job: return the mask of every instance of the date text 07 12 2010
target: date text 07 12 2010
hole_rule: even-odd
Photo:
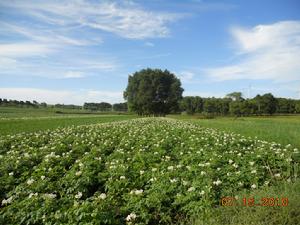
[[[238,199],[234,197],[223,197],[222,199],[221,197],[220,204],[222,206],[244,206],[248,207],[257,206],[276,207],[284,207],[288,206],[288,198],[286,197],[264,197],[260,198],[250,197],[247,198],[245,197],[241,199]]]

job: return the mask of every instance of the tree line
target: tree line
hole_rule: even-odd
[[[211,115],[231,115],[238,116],[261,115],[284,114],[291,114],[300,113],[300,100],[274,97],[270,92],[262,95],[257,95],[251,99],[244,99],[241,92],[234,92],[227,95],[223,98],[205,98],[198,96],[189,96],[183,97],[182,94],[184,90],[181,86],[180,80],[172,73],[167,70],[155,69],[146,68],[134,73],[128,77],[128,84],[124,94],[124,99],[128,102],[112,104],[105,102],[95,103],[87,102],[82,106],[58,104],[50,106],[44,103],[25,101],[9,100],[0,98],[0,106],[10,106],[33,107],[37,108],[42,107],[50,107],[70,109],[81,109],[85,110],[106,112],[113,111],[133,112],[143,116],[151,115],[156,116],[163,116],[172,113],[183,113],[192,114],[199,113]]]
[[[98,111],[102,111],[106,112],[111,111],[116,111],[127,112],[127,103],[118,103],[112,104],[105,102],[101,102],[99,103],[84,103],[83,108],[83,109],[87,110]]]
[[[47,108],[68,109],[75,109],[80,110],[85,109],[83,110],[100,111],[108,111],[127,112],[127,103],[119,103],[111,104],[106,102],[94,103],[86,103],[82,106],[71,104],[58,104],[50,105],[44,102],[40,103],[34,100],[32,102],[30,101],[22,101],[14,100],[8,99],[10,100],[0,98],[0,106],[3,107],[13,107],[34,108]]]
[[[261,115],[271,115],[275,113],[285,114],[292,113],[300,113],[300,100],[281,98],[275,98],[270,92],[262,95],[258,95],[251,99],[244,99],[241,92],[234,92],[229,94],[223,98],[205,98],[197,96],[190,96],[182,97],[183,89],[182,89],[180,80],[173,74],[167,70],[153,69],[147,68],[149,69],[143,69],[128,76],[128,86],[124,92],[124,98],[128,101],[128,110],[141,115],[151,115],[158,116],[165,115],[169,113],[183,113],[192,114],[199,113],[213,115],[231,115],[238,116]]]
[[[31,101],[33,102],[27,101],[21,101],[8,99],[4,99],[0,98],[0,106],[5,106],[10,107],[8,106],[15,107],[31,107],[36,108],[43,107],[47,107],[47,104],[43,102],[44,103],[39,103],[36,101]]]
[[[271,93],[267,93],[262,95],[257,95],[251,99],[244,99],[241,92],[235,92],[229,94],[223,98],[204,98],[197,96],[189,96],[183,97],[180,101],[180,106],[181,112],[185,112],[188,114],[203,113],[215,115],[229,115],[240,116],[261,115],[284,114],[291,114],[300,113],[300,100],[291,99],[283,98],[278,98],[274,97]]]

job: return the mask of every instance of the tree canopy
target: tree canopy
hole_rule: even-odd
[[[83,108],[88,110],[99,111],[111,111],[112,109],[112,105],[110,103],[104,102],[100,102],[102,103],[84,103]]]
[[[233,115],[238,116],[261,115],[271,115],[275,113],[280,114],[300,113],[300,100],[293,99],[279,98],[275,98],[271,93],[267,93],[262,95],[258,95],[251,99],[243,99],[241,92],[234,92],[229,94],[224,98],[202,98],[198,96],[188,96],[184,97],[180,102],[181,111],[183,111],[189,114],[200,113],[207,113],[217,115]]]
[[[124,93],[124,97],[127,101],[129,110],[135,112],[140,115],[164,115],[171,112],[175,112],[179,110],[179,101],[182,97],[183,88],[181,88],[181,82],[175,75],[171,73],[167,70],[153,69],[148,68],[134,73],[134,74],[129,76],[128,81],[128,85]]]

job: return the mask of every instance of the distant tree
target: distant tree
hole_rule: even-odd
[[[180,107],[181,111],[184,111],[189,114],[200,113],[203,111],[203,99],[201,97],[197,96],[186,96],[185,98],[184,96],[180,102]]]
[[[295,109],[296,113],[300,113],[300,100],[298,100],[295,104]]]
[[[234,101],[240,101],[244,100],[242,97],[242,93],[240,92],[233,92],[226,95],[227,98],[230,98]]]
[[[277,99],[270,93],[269,93],[262,95],[263,96],[258,95],[254,98],[256,101],[256,102],[258,109],[258,113],[261,114],[270,114],[270,115],[275,113],[276,112],[277,104]]]
[[[219,111],[221,115],[227,115],[229,112],[230,107],[229,106],[231,101],[233,101],[229,98],[222,98],[224,99],[219,99]]]
[[[281,98],[277,98],[277,104],[276,113],[295,113],[296,111],[296,101],[291,99]]]
[[[84,104],[83,108],[88,110],[99,111],[111,111],[112,109],[112,105],[110,103],[104,102],[100,102],[102,103],[84,103]]]
[[[104,102],[102,102],[98,104],[98,109],[101,111],[111,111],[112,109],[112,105],[110,103]]]
[[[212,97],[213,98],[205,98],[204,100],[203,107],[203,111],[206,113],[211,114],[215,114],[219,113],[218,100],[216,98]]]
[[[28,108],[29,107],[33,106],[33,105],[30,101],[26,101],[25,104]]]
[[[230,114],[237,116],[241,116],[242,114],[242,105],[243,103],[239,101],[233,101],[231,102],[230,102],[229,106],[229,110]]]
[[[179,100],[181,100],[183,91],[180,80],[173,74],[167,70],[153,69],[143,69],[143,70],[136,72],[128,77],[128,85],[124,93],[124,97],[127,101],[129,110],[135,112],[140,115],[164,115],[171,112],[175,112],[179,110]]]
[[[112,108],[113,106],[113,111],[117,111],[126,112],[128,110],[127,106],[127,102],[123,103],[117,103],[113,104],[113,105]]]
[[[39,104],[41,105],[39,106],[46,108],[47,107],[47,103],[43,102]]]

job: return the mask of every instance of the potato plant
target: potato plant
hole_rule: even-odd
[[[232,196],[244,189],[255,189],[273,184],[278,181],[285,180],[291,183],[299,174],[296,157],[299,151],[290,145],[285,146],[256,139],[247,138],[240,135],[204,128],[196,124],[163,118],[147,118],[93,125],[62,128],[55,130],[5,136],[0,139],[0,224],[142,224],[169,224],[187,220],[194,215],[205,212],[218,205],[221,197]]]

